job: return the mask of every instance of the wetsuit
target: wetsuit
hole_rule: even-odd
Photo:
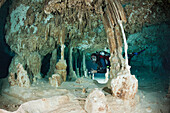
[[[138,52],[134,52],[130,54],[128,54],[128,61],[130,65],[131,59],[134,57],[132,56],[138,55],[147,49],[148,48],[144,49]],[[123,55],[125,55],[124,53]]]
[[[100,52],[91,54],[93,55],[91,56],[96,56],[97,59],[96,62],[98,65],[97,69],[97,73],[106,73],[107,66],[110,66],[110,61],[109,60],[110,54],[102,51]]]

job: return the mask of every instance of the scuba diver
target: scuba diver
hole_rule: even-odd
[[[93,53],[91,56],[91,59],[93,62],[98,64],[97,69],[98,70],[93,70],[92,68],[91,73],[106,73],[107,66],[109,69],[110,65],[110,60],[109,62],[110,53],[108,53],[104,51],[100,51],[100,52]]]
[[[140,54],[148,48],[146,46],[146,48],[138,52],[134,52],[130,54],[128,54],[128,60],[130,66],[131,60],[135,55],[139,55]],[[125,56],[125,53],[122,55]]]
[[[93,70],[92,68],[91,73],[106,73],[108,67],[110,70],[110,63],[109,56],[110,58],[110,53],[104,51],[100,51],[100,52],[93,53],[91,56],[91,60],[95,63],[98,64],[97,69],[98,70]],[[146,48],[138,52],[134,52],[130,54],[128,54],[128,58],[129,64],[130,66],[130,62],[132,58],[136,55],[138,55],[147,49],[147,46]],[[124,52],[123,57],[125,54]]]

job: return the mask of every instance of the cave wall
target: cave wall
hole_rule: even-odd
[[[170,46],[169,47],[170,39],[170,34],[169,30],[170,30],[169,26],[169,22],[162,22],[164,23],[154,25],[147,27],[142,28],[142,30],[141,31],[134,34],[129,35],[128,40],[127,39],[129,47],[128,51],[129,55],[130,53],[139,52],[143,50],[145,50],[139,54],[134,56],[131,61],[131,65],[133,66],[142,67],[148,67],[148,69],[154,72],[161,70],[163,71],[164,70],[168,71],[169,69],[169,65],[170,53],[168,49]]]

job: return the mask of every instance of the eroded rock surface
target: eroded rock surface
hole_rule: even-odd
[[[74,113],[79,113],[77,112],[85,113],[85,112],[79,104],[78,101],[74,100],[74,96],[70,95],[66,95],[62,96],[56,96],[48,98],[44,98],[36,100],[33,100],[25,103],[20,106],[18,110],[13,113],[44,113],[42,112],[47,113],[71,113],[69,112]],[[4,110],[3,110],[0,109],[0,112],[3,113],[12,113]]]
[[[112,92],[114,96],[122,99],[133,99],[135,96],[137,92],[138,88],[138,80],[134,77],[136,76],[132,75],[126,74],[128,75],[120,75],[116,78],[111,80],[113,81],[111,81]]]
[[[17,66],[17,72],[15,76],[15,73],[10,73],[10,75],[8,79],[11,86],[17,85],[21,87],[24,87],[29,88],[30,86],[30,80],[28,76],[27,71],[23,68],[22,64],[19,63]]]
[[[108,113],[108,107],[106,98],[104,94],[101,90],[97,89],[94,89],[88,96],[86,99],[85,106],[85,110],[89,113]]]

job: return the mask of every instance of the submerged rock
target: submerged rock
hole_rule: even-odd
[[[90,93],[86,99],[85,106],[85,110],[89,113],[108,113],[108,109],[107,102],[106,98],[103,92],[98,89],[93,90],[91,93]]]
[[[22,65],[23,64],[18,64],[17,69],[18,67],[17,72],[17,81],[19,86],[22,87],[28,87],[26,88],[30,87],[30,81],[28,76],[27,71],[25,71]]]
[[[52,77],[49,78],[49,84],[50,82],[51,86],[55,86],[56,87],[60,86],[63,81],[61,77],[61,75],[57,74],[53,74]]]
[[[114,96],[122,99],[132,99],[134,98],[136,93],[137,93],[138,87],[138,80],[134,77],[136,76],[132,75],[126,74],[128,75],[121,75],[114,79],[112,79],[111,84],[112,92]]]
[[[20,106],[17,111],[14,111],[14,113],[71,113],[69,112],[74,113],[85,113],[85,112],[79,104],[78,101],[74,100],[73,97],[75,96],[67,94],[69,95],[59,96],[55,96],[48,98],[44,98],[36,100],[33,100],[25,103]],[[0,113],[11,113],[11,112],[4,110],[0,109]]]

